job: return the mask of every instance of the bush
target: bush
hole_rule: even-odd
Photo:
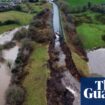
[[[24,48],[28,48],[33,49],[34,47],[34,42],[28,39],[24,39],[20,42],[22,42],[22,47]]]
[[[16,44],[13,42],[7,42],[3,45],[4,49],[8,49],[13,48]]]
[[[22,11],[22,7],[19,5],[18,4],[15,8],[15,10],[20,11]]]
[[[101,14],[100,14],[95,17],[97,21],[102,22],[100,23],[105,24],[105,15]]]
[[[102,40],[105,41],[105,35],[102,35]]]
[[[46,28],[41,30],[36,28],[37,27],[31,26],[30,25],[29,32],[29,37],[33,40],[40,43],[47,42],[50,40],[51,36],[51,30],[50,29],[46,29]]]
[[[21,102],[23,102],[25,97],[25,93],[23,89],[24,88],[19,87],[21,86],[15,85],[11,85],[13,86],[10,86],[6,93],[6,98],[7,104],[12,105],[19,105],[23,103]]]
[[[16,32],[14,36],[13,40],[18,40],[18,41],[22,40],[22,39],[27,37],[28,35],[28,30],[26,28],[22,28],[22,29]]]
[[[4,49],[4,46],[2,45],[0,45],[0,51]]]
[[[69,6],[66,2],[60,3],[63,5],[60,6],[62,11],[67,15],[68,14],[72,12],[69,10],[71,10]]]
[[[44,23],[43,23],[42,19],[36,19],[32,21],[30,25],[31,25],[37,28],[43,28],[44,27]]]
[[[0,21],[0,26],[13,24],[19,24],[21,23],[17,20],[7,20],[3,22]]]

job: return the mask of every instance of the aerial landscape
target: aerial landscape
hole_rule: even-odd
[[[105,15],[105,0],[0,0],[0,105],[80,105],[80,95],[81,91],[80,86],[80,79],[83,77],[87,78],[90,77],[105,77]]]

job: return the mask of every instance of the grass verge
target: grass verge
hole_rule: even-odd
[[[29,71],[29,73],[26,77],[23,83],[23,85],[25,88],[27,92],[27,94],[25,102],[23,105],[47,105],[46,96],[46,83],[49,75],[49,71],[46,64],[47,64],[48,56],[48,47],[47,45],[35,44],[35,47],[33,52],[29,60],[29,62],[25,69],[28,73]]]

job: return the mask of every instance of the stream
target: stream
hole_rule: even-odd
[[[65,67],[65,70],[63,72],[63,76],[61,80],[64,87],[70,92],[74,95],[75,99],[73,103],[73,105],[80,105],[80,83],[72,76],[70,72],[66,66],[66,60],[65,62],[66,56],[63,51],[61,47],[61,45],[60,38],[62,34],[61,29],[60,21],[59,10],[58,6],[52,1],[49,2],[52,3],[53,7],[53,25],[55,36],[55,47],[54,45],[55,51],[59,52],[58,53],[59,61],[56,63],[61,67]]]
[[[11,77],[12,73],[11,75],[11,70],[14,65],[14,63],[17,57],[19,49],[19,45],[17,43],[15,47],[14,45],[14,47],[9,49],[10,50],[2,50],[1,54],[2,52],[2,55],[3,59],[4,57],[4,61],[2,62],[0,62],[0,105],[5,105],[5,93],[8,88],[9,85],[11,81]],[[6,43],[7,42],[13,41],[12,40],[13,38],[15,33],[23,27],[19,27],[21,28],[17,28],[11,31],[7,32],[4,33],[0,35],[0,44],[2,45]],[[24,28],[28,28],[28,26],[23,26]]]

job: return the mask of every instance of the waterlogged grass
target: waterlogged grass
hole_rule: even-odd
[[[70,5],[70,6],[74,7],[79,6],[87,5],[88,2],[91,2],[93,4],[105,3],[105,0],[67,0]]]
[[[77,30],[79,34],[80,39],[82,40],[83,44],[86,49],[91,49],[95,47],[104,47],[105,45],[105,43],[102,39],[102,35],[105,35],[105,25],[90,24],[87,24],[85,23],[83,24],[79,26],[78,26]]]
[[[46,65],[47,64],[48,56],[48,46],[45,45],[35,44],[35,48],[31,56],[28,64],[26,68],[26,71],[30,73],[26,76],[26,77],[23,83],[23,85],[25,88],[27,92],[26,99],[24,105],[47,105],[46,96],[46,83],[49,75],[49,71]]]

